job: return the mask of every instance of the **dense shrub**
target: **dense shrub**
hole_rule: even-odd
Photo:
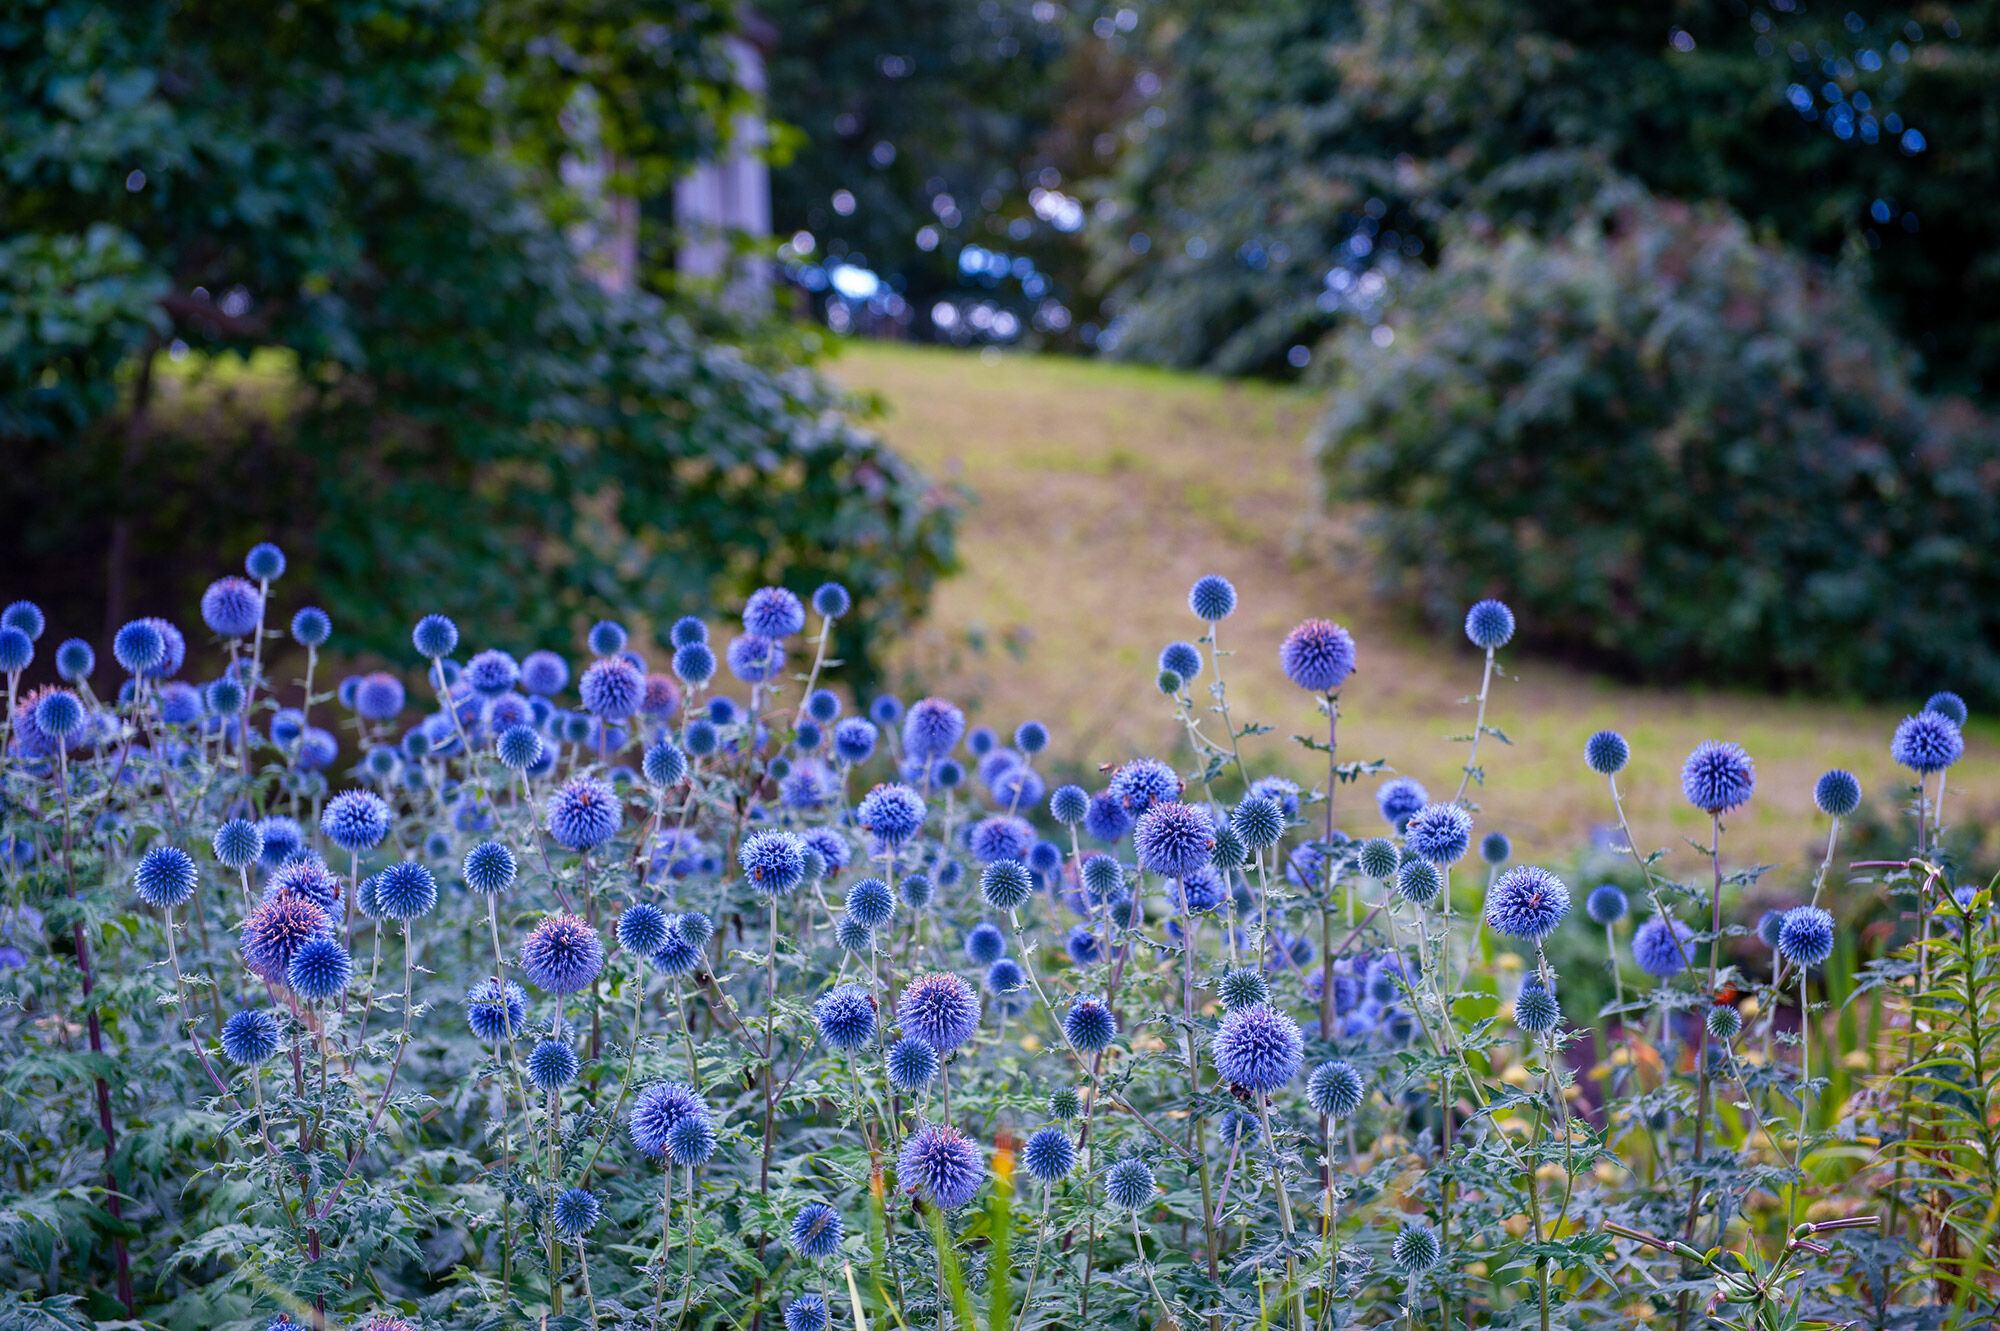
[[[1335,399],[1314,441],[1330,495],[1367,501],[1386,589],[1413,596],[1439,622],[1471,596],[1498,589],[1538,606],[1528,639],[1652,677],[1921,696],[1949,677],[1988,701],[2000,697],[2000,580],[1989,554],[2000,535],[2000,427],[1969,410],[1916,397],[1881,327],[1841,282],[1786,252],[1754,242],[1740,222],[1712,211],[1643,204],[1551,244],[1520,237],[1455,244],[1442,269],[1416,292],[1386,349],[1357,338],[1345,355]]]

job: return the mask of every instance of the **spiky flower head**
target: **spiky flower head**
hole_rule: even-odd
[[[1480,840],[1479,853],[1482,861],[1490,865],[1497,865],[1509,860],[1512,852],[1511,841],[1504,832],[1492,831],[1484,835]]]
[[[1348,1117],[1359,1107],[1365,1092],[1365,1084],[1358,1070],[1342,1059],[1321,1063],[1308,1078],[1307,1100],[1317,1113],[1336,1119]]]
[[[624,650],[629,640],[628,632],[623,625],[611,620],[599,620],[591,626],[586,635],[586,646],[593,656],[601,658],[615,657]]]
[[[114,660],[132,676],[145,676],[154,674],[167,658],[167,647],[165,639],[151,619],[129,621],[114,634],[113,649]]]
[[[263,597],[257,586],[240,577],[230,575],[212,582],[200,598],[200,612],[205,623],[219,636],[226,639],[245,637],[256,631],[262,615]]]
[[[784,638],[800,632],[805,626],[805,609],[799,598],[788,589],[768,585],[752,593],[747,600],[741,618],[747,633],[770,639]]]
[[[68,639],[57,647],[55,662],[58,676],[70,684],[80,684],[93,673],[96,661],[94,650],[89,643],[81,639]]]
[[[0,627],[21,632],[32,641],[38,641],[45,630],[46,620],[41,608],[31,601],[21,600],[10,603],[0,612]]]
[[[435,662],[449,656],[456,647],[459,639],[458,629],[453,621],[441,614],[434,613],[423,616],[413,629],[412,638],[413,644],[419,655]]]
[[[1425,860],[1413,858],[1404,861],[1397,867],[1394,877],[1395,890],[1400,896],[1419,906],[1427,906],[1439,896],[1443,888],[1443,879],[1437,867]]]
[[[766,896],[776,898],[786,897],[805,881],[807,868],[807,846],[801,838],[790,832],[766,829],[752,834],[743,841],[738,852],[739,864],[754,886]]]
[[[1595,732],[1586,739],[1584,751],[1586,764],[1591,771],[1604,776],[1614,776],[1623,770],[1630,758],[1630,746],[1624,736],[1615,730],[1606,729]]]
[[[466,665],[463,678],[478,695],[489,699],[496,698],[514,688],[520,677],[520,666],[512,655],[502,650],[489,648],[474,655]]]
[[[583,673],[578,689],[586,710],[605,721],[618,722],[630,717],[637,711],[645,696],[644,674],[630,661],[618,655],[595,660]]]
[[[393,675],[377,671],[361,677],[356,682],[353,700],[353,710],[366,721],[384,722],[392,720],[402,711],[406,701],[406,693],[402,682]]]
[[[1503,873],[1488,892],[1485,913],[1486,922],[1502,935],[1537,941],[1543,939],[1559,925],[1569,909],[1571,893],[1562,880],[1548,870],[1532,865],[1519,865]]]
[[[1400,862],[1400,853],[1394,843],[1387,838],[1375,837],[1363,842],[1358,855],[1359,870],[1366,876],[1378,880],[1386,880],[1395,873]]]
[[[597,1197],[586,1188],[572,1187],[559,1193],[551,1210],[551,1222],[557,1234],[566,1242],[577,1242],[590,1233],[596,1226],[601,1216],[601,1205]]]
[[[438,902],[438,891],[434,875],[427,867],[414,861],[404,861],[384,869],[375,879],[375,900],[382,915],[389,918],[409,920],[429,914]]]
[[[1099,853],[1087,857],[1081,866],[1080,875],[1084,888],[1093,901],[1100,902],[1109,898],[1123,887],[1125,868],[1114,856]]]
[[[1049,1098],[1050,1115],[1060,1121],[1065,1122],[1072,1121],[1081,1115],[1083,1107],[1081,1094],[1073,1087],[1063,1086],[1052,1091]]]
[[[470,987],[465,998],[468,1026],[477,1037],[486,1041],[509,1039],[523,1028],[526,1017],[526,995],[518,984],[509,979],[503,987],[495,977],[486,977]]]
[[[981,1016],[981,1005],[974,987],[962,977],[949,972],[932,971],[917,975],[904,989],[897,1002],[897,1019],[905,1034],[921,1040],[942,1055],[951,1051],[968,1039],[977,1027]]]
[[[724,659],[733,674],[746,683],[756,684],[777,677],[783,669],[785,658],[784,648],[778,641],[753,634],[744,634],[732,639],[725,650]]]
[[[926,815],[926,803],[915,790],[901,783],[876,785],[860,802],[856,816],[857,823],[885,845],[893,847],[907,843],[920,829]]]
[[[814,1201],[806,1204],[795,1213],[789,1227],[790,1245],[800,1257],[809,1261],[821,1260],[838,1254],[843,1238],[843,1223],[839,1212],[826,1202]]]
[[[1094,1053],[1108,1047],[1117,1035],[1118,1027],[1116,1016],[1103,999],[1095,995],[1082,995],[1075,1000],[1063,1018],[1063,1028],[1066,1036],[1077,1049],[1087,1053]]]
[[[1223,576],[1208,573],[1197,579],[1192,585],[1188,594],[1188,606],[1197,618],[1209,623],[1215,623],[1229,616],[1237,606],[1237,593],[1232,584]]]
[[[1109,844],[1118,841],[1131,828],[1131,817],[1116,797],[1109,790],[1090,797],[1086,809],[1083,826],[1086,833],[1096,840]]]
[[[665,912],[651,902],[636,902],[622,911],[616,924],[615,935],[621,949],[637,955],[651,955],[665,942],[669,929],[669,922]]]
[[[983,967],[989,965],[1005,953],[1005,937],[1001,930],[990,921],[979,921],[968,931],[964,943],[965,954],[972,962]]]
[[[1705,739],[1691,752],[1682,769],[1681,784],[1685,798],[1695,807],[1714,816],[1741,806],[1752,796],[1755,784],[1754,762],[1740,744]]]
[[[1586,913],[1593,922],[1601,926],[1610,926],[1621,920],[1628,911],[1628,901],[1625,892],[1615,884],[1604,883],[1593,889],[1586,900],[1585,907]]]
[[[492,896],[505,892],[514,883],[517,873],[517,863],[513,853],[503,842],[487,841],[474,846],[466,855],[462,863],[462,870],[467,886],[476,894]]]
[[[1150,871],[1170,877],[1184,878],[1209,864],[1215,844],[1215,825],[1205,809],[1173,801],[1155,803],[1138,816],[1133,833],[1134,847],[1141,866]]]
[[[1861,801],[1862,789],[1858,779],[1854,774],[1843,769],[1832,769],[1819,776],[1814,787],[1814,801],[1820,811],[1832,817],[1843,818],[1853,813]]]
[[[346,948],[328,935],[307,940],[293,954],[287,966],[287,982],[292,990],[308,1002],[328,1003],[345,993],[353,975],[353,961]]]
[[[1392,1243],[1391,1260],[1397,1269],[1407,1275],[1415,1275],[1430,1269],[1442,1260],[1442,1246],[1435,1232],[1425,1223],[1418,1219],[1403,1224]]]
[[[1542,1035],[1553,1029],[1562,1019],[1561,1009],[1555,994],[1545,987],[1539,977],[1530,974],[1523,982],[1514,1002],[1514,1022],[1523,1032],[1530,1035]]]
[[[718,1136],[712,1121],[705,1114],[700,1116],[683,1116],[668,1128],[664,1148],[664,1156],[670,1164],[682,1167],[691,1167],[705,1163],[717,1148]]]
[[[986,865],[981,872],[981,890],[983,898],[994,910],[1006,912],[1016,909],[1028,899],[1033,890],[1033,880],[1025,865],[1016,860],[1000,860]]]
[[[830,1311],[823,1297],[815,1293],[804,1293],[793,1299],[785,1306],[783,1317],[785,1331],[826,1331],[830,1323]]]
[[[240,950],[249,968],[263,979],[284,983],[293,954],[310,939],[332,936],[332,926],[326,912],[313,902],[302,898],[286,896],[264,902],[253,908],[240,929]]]
[[[899,1091],[908,1093],[918,1090],[936,1076],[940,1066],[939,1056],[927,1043],[905,1035],[891,1044],[885,1054],[885,1066],[890,1082]]]
[[[514,724],[500,731],[494,745],[495,755],[503,766],[514,772],[525,772],[543,757],[545,742],[540,734],[531,724]]]
[[[1089,796],[1081,787],[1073,784],[1066,784],[1056,788],[1050,798],[1048,807],[1051,818],[1059,824],[1072,827],[1084,822],[1089,806]]]
[[[1428,795],[1421,783],[1410,777],[1396,777],[1386,781],[1377,789],[1376,797],[1379,813],[1391,827],[1401,831],[1408,820],[1428,804]]]
[[[291,634],[295,641],[309,648],[317,648],[330,639],[332,627],[330,618],[322,608],[309,606],[301,609],[293,616],[290,626]]]
[[[1036,839],[1032,825],[1020,817],[997,814],[982,819],[972,827],[967,844],[974,858],[985,865],[1005,861],[1021,861],[1028,855]]]
[[[544,1094],[560,1090],[574,1081],[580,1069],[580,1061],[576,1052],[567,1040],[550,1037],[538,1041],[530,1051],[525,1063],[528,1082]]]
[[[911,705],[903,719],[902,744],[906,756],[921,761],[935,760],[949,754],[964,734],[966,725],[964,713],[958,706],[942,698],[928,697]]]
[[[716,674],[718,663],[714,649],[704,641],[691,641],[677,646],[671,659],[670,666],[674,675],[686,684],[697,687],[704,685]]]
[[[670,975],[685,974],[696,970],[702,960],[701,946],[708,935],[704,932],[700,943],[691,938],[691,932],[701,932],[706,924],[706,917],[697,914],[670,917],[660,943],[650,954],[649,960],[655,969]],[[690,925],[690,919],[701,920],[701,925]]]
[[[1809,905],[1796,907],[1786,912],[1779,933],[1777,951],[1785,959],[1805,969],[1815,969],[1827,960],[1833,949],[1835,924],[1832,915],[1823,909]]]
[[[523,969],[530,981],[545,992],[559,995],[578,992],[588,987],[602,970],[604,953],[602,942],[586,921],[571,914],[554,914],[544,919],[531,930],[522,948],[521,960]]]
[[[1740,1033],[1743,1023],[1741,1011],[1733,1004],[1721,1003],[1710,1008],[1705,1017],[1705,1027],[1712,1038],[1725,1042],[1733,1039]]]
[[[1277,800],[1267,795],[1251,795],[1242,800],[1231,813],[1231,826],[1247,847],[1261,849],[1275,844],[1283,837],[1286,826],[1286,815]]]
[[[371,849],[382,841],[390,828],[391,810],[381,796],[367,790],[349,790],[333,797],[322,811],[320,823],[323,832],[333,844],[352,853]]]
[[[663,787],[676,785],[685,778],[688,766],[687,754],[668,735],[662,734],[649,745],[642,760],[642,773],[650,784]]]
[[[1472,605],[1467,612],[1464,625],[1466,636],[1475,646],[1485,650],[1495,650],[1505,645],[1511,638],[1515,630],[1515,618],[1510,608],[1497,599],[1484,599]]]
[[[1304,1039],[1296,1021],[1266,1003],[1228,1009],[1212,1040],[1214,1063],[1225,1081],[1252,1091],[1270,1092],[1285,1085],[1295,1077],[1303,1060]]]
[[[1943,770],[1955,764],[1964,753],[1964,741],[1959,725],[1947,714],[1937,711],[1926,711],[1904,718],[1896,727],[1890,747],[1892,760],[1922,775]]]
[[[1279,651],[1280,665],[1287,678],[1300,688],[1317,693],[1330,693],[1338,689],[1355,668],[1356,648],[1352,636],[1346,629],[1330,621],[1316,618],[1303,621],[1292,629],[1282,642]]]
[[[1135,817],[1156,804],[1177,800],[1183,788],[1182,780],[1171,767],[1157,759],[1139,758],[1121,765],[1113,774],[1108,784],[1107,793],[1131,816]]]
[[[1058,1127],[1043,1127],[1029,1137],[1022,1150],[1022,1163],[1030,1175],[1043,1184],[1050,1185],[1061,1181],[1074,1167],[1076,1160],[1076,1148],[1068,1134]]]
[[[1410,816],[1404,828],[1406,848],[1410,854],[1440,867],[1461,859],[1469,848],[1473,821],[1469,812],[1455,804],[1432,803],[1424,806]]]
[[[1655,916],[1641,924],[1635,932],[1630,946],[1634,960],[1644,972],[1658,979],[1670,978],[1688,967],[1692,958],[1692,929],[1676,918]]]
[[[576,776],[550,794],[547,807],[549,833],[557,843],[572,851],[585,852],[600,846],[615,835],[622,820],[622,804],[611,786],[594,778]]]
[[[1235,1009],[1268,1003],[1270,996],[1269,984],[1260,971],[1246,967],[1239,967],[1225,973],[1219,984],[1218,993],[1225,1007]]]
[[[235,1065],[249,1067],[261,1066],[275,1055],[282,1041],[282,1032],[276,1017],[263,1009],[243,1009],[231,1015],[222,1028],[220,1040],[224,1055]]]
[[[1142,1160],[1136,1157],[1126,1157],[1115,1162],[1107,1169],[1105,1177],[1106,1195],[1113,1204],[1128,1210],[1138,1210],[1150,1202],[1157,1183],[1152,1169]]]
[[[835,1050],[850,1051],[864,1047],[874,1036],[877,1018],[876,1001],[867,988],[857,984],[840,984],[823,995],[813,1004],[812,1015],[821,1041]]]
[[[945,1210],[956,1209],[970,1202],[985,1179],[986,1167],[980,1148],[950,1125],[923,1123],[910,1136],[899,1151],[897,1172],[903,1187]]]
[[[193,898],[198,880],[198,869],[192,857],[179,847],[162,844],[149,849],[134,869],[133,884],[138,897],[149,906],[170,910],[185,904]]]
[[[32,661],[34,653],[34,643],[27,633],[13,626],[0,627],[0,673],[15,674],[25,670]]]
[[[842,584],[830,581],[821,585],[812,593],[811,604],[815,612],[827,619],[836,619],[848,613],[852,605],[851,595]]]
[[[1014,735],[1015,747],[1023,753],[1031,756],[1042,752],[1048,745],[1050,736],[1047,726],[1040,721],[1031,719],[1018,724]]]
[[[1926,701],[1922,710],[1942,714],[1962,728],[1969,718],[1969,710],[1964,699],[1954,691],[1943,690],[1933,693]]]
[[[696,1091],[679,1083],[657,1082],[642,1089],[635,1098],[628,1120],[628,1132],[635,1147],[648,1156],[658,1158],[666,1153],[669,1131],[683,1119],[695,1118],[705,1122],[712,1118],[707,1106]]]

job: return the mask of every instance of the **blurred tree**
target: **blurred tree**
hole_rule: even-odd
[[[952,556],[950,499],[845,415],[837,395],[767,339],[734,348],[704,334],[717,318],[694,302],[593,280],[589,260],[607,197],[653,194],[717,142],[742,100],[724,44],[735,20],[725,0],[306,0],[277,6],[17,0],[0,23],[0,236],[0,446],[15,463],[0,479],[0,546],[18,595],[43,597],[67,634],[85,605],[116,621],[186,599],[216,569],[188,567],[180,552],[276,538],[293,554],[296,581],[332,613],[344,642],[406,657],[408,622],[433,607],[461,615],[497,640],[565,645],[606,600],[638,604],[665,618],[770,579],[847,581],[857,597],[848,653],[913,615]],[[664,255],[672,236],[655,218],[641,247]]]

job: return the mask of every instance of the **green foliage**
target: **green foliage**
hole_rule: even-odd
[[[653,192],[717,142],[742,97],[724,44],[734,13],[726,3],[326,3],[266,8],[45,0],[17,7],[1,34],[11,75],[0,93],[7,308],[0,316],[0,436],[27,462],[4,480],[9,564],[52,596],[103,606],[111,625],[151,604],[180,604],[207,575],[179,556],[193,542],[280,541],[358,646],[395,650],[416,612],[507,608],[511,632],[540,643],[563,641],[614,597],[658,620],[776,576],[843,579],[857,594],[851,634],[904,622],[951,559],[950,500],[850,418],[833,389],[756,342],[740,351],[697,332],[698,310],[593,277],[586,240],[603,198],[565,185],[567,164],[602,162],[611,188]],[[189,380],[160,354],[168,346],[215,372]],[[668,240],[643,227],[642,273]]]
[[[1853,295],[1803,260],[1760,244],[1724,214],[1641,203],[1559,241],[1454,242],[1438,274],[1418,288],[1391,347],[1356,338],[1315,446],[1332,496],[1369,501],[1384,583],[1444,623],[1479,595],[1499,591],[1538,607],[1522,631],[1529,640],[1646,675],[1916,696],[1946,685],[1986,701],[2000,699],[1996,586],[1984,553],[2000,535],[1991,471],[1996,425],[1960,408],[1930,404],[1912,393],[1892,343]]]

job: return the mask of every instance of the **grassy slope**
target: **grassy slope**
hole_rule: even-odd
[[[885,400],[882,429],[907,455],[977,494],[963,534],[964,571],[940,587],[930,627],[903,651],[901,664],[1003,731],[1028,716],[1051,724],[1058,767],[1105,764],[1148,752],[1188,766],[1184,737],[1152,682],[1155,654],[1165,641],[1199,636],[1184,593],[1199,574],[1220,571],[1238,586],[1241,608],[1221,626],[1234,717],[1274,726],[1256,745],[1253,772],[1278,762],[1309,783],[1313,767],[1286,737],[1317,724],[1311,702],[1282,678],[1275,645],[1299,618],[1322,615],[1346,624],[1359,640],[1360,668],[1343,692],[1342,757],[1386,759],[1443,798],[1455,787],[1464,750],[1443,737],[1469,731],[1480,656],[1462,637],[1437,642],[1368,592],[1366,567],[1340,550],[1343,524],[1313,518],[1314,477],[1299,443],[1314,414],[1314,399],[1292,390],[1115,366],[863,343],[848,346],[828,368],[837,380]],[[1706,835],[1705,821],[1679,798],[1678,765],[1696,741],[1714,736],[1741,741],[1758,761],[1758,797],[1730,823],[1730,842],[1767,860],[1800,858],[1824,823],[1811,809],[1811,781],[1828,766],[1850,767],[1877,800],[1901,784],[1885,750],[1900,709],[1744,695],[1635,688],[1502,652],[1512,677],[1498,683],[1488,718],[1514,740],[1511,749],[1487,741],[1480,827],[1507,830],[1521,859],[1563,856],[1611,816],[1602,781],[1581,766],[1582,739],[1600,726],[1623,730],[1637,755],[1623,783],[1641,844],[1672,845],[1681,875],[1696,867],[1680,836]],[[1994,727],[1975,721],[1967,758],[1955,771],[1946,814],[2000,813]],[[1341,792],[1340,824],[1357,833],[1380,827],[1365,794]]]

